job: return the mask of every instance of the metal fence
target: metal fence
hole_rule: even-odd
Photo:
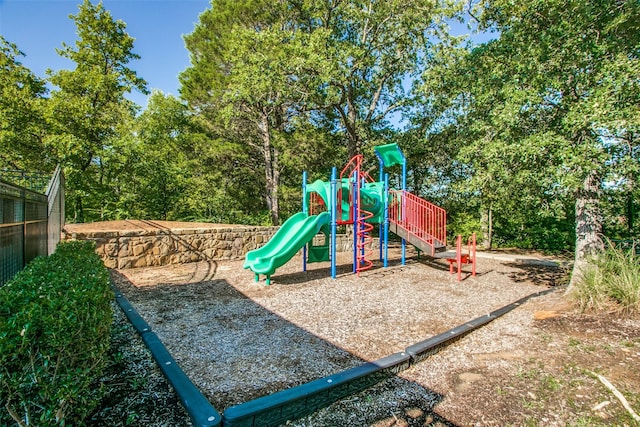
[[[61,167],[57,166],[53,176],[49,182],[45,191],[48,201],[48,249],[47,254],[50,255],[55,251],[56,246],[59,242],[61,237],[61,231],[65,224],[65,194],[64,190],[65,186],[64,177]]]
[[[59,166],[50,181],[44,194],[4,180],[5,176],[0,177],[0,286],[8,281],[30,261],[38,256],[46,256],[52,252],[60,239],[60,232],[64,224],[64,179]]]

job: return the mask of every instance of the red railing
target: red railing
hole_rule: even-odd
[[[446,245],[446,211],[439,207],[409,192],[400,190],[390,191],[389,210],[389,222],[404,230],[409,234],[414,236],[430,245],[432,249],[432,256],[435,255],[435,247],[441,245]]]

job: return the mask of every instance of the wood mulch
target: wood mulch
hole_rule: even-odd
[[[310,264],[308,272],[302,272],[299,255],[274,274],[271,287],[255,281],[252,272],[242,269],[242,261],[206,262],[139,269],[112,271],[114,281],[155,331],[184,370],[221,413],[230,406],[316,379],[390,354],[540,290],[557,287],[556,291],[532,300],[395,377],[287,425],[302,426],[477,426],[530,425],[560,426],[573,425],[579,420],[585,425],[634,425],[630,416],[590,372],[599,372],[619,387],[637,409],[640,402],[640,322],[636,320],[575,314],[563,294],[567,273],[562,268],[499,259],[479,258],[477,275],[457,283],[444,260],[420,259],[411,251],[406,265],[401,266],[396,248],[390,267],[384,270],[379,264],[358,276],[351,273],[350,254],[339,254],[337,280],[330,279],[328,263]],[[136,391],[121,389],[119,402],[113,400],[95,416],[96,425],[114,425],[132,414],[141,414],[131,426],[191,425],[161,376],[144,388],[145,408],[157,407],[157,411],[146,411],[136,401]],[[159,372],[152,363],[136,365],[145,378],[156,378]]]

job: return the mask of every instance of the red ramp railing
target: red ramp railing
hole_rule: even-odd
[[[433,204],[407,191],[399,190],[390,191],[389,212],[389,222],[398,229],[406,232],[409,241],[413,239],[423,242],[431,248],[431,255],[434,256],[436,251],[440,248],[446,247],[446,211],[440,207]]]

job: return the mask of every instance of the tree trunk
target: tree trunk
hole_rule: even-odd
[[[341,119],[346,131],[347,143],[347,152],[349,159],[360,153],[361,155],[361,141],[359,136],[357,127],[358,117],[358,113],[355,104],[355,93],[354,88],[349,84],[345,89],[346,113],[343,109],[343,105],[338,107]]]
[[[84,223],[84,213],[82,199],[80,195],[76,195],[75,197],[74,210],[74,219],[76,223]]]
[[[602,220],[599,203],[601,192],[600,180],[596,172],[592,171],[587,176],[583,182],[581,189],[577,192],[575,206],[576,245],[575,252],[575,259],[572,277],[567,292],[570,292],[574,285],[581,279],[588,264],[589,258],[598,254],[604,249],[603,241],[601,236],[602,228]]]
[[[491,205],[486,209],[481,207],[481,215],[480,222],[481,220],[482,242],[482,246],[486,249],[492,249],[492,236],[493,232],[492,215],[492,209]]]
[[[357,111],[355,107],[351,98],[349,98],[348,111],[348,130],[349,128],[348,136],[349,138],[348,151],[349,159],[357,155],[357,154],[361,154],[361,142],[357,130]]]
[[[626,212],[627,223],[628,235],[629,239],[633,239],[635,234],[634,231],[634,219],[635,215],[634,202],[633,189],[634,191],[634,182],[633,177],[628,177],[627,189]]]
[[[634,191],[635,190],[636,178],[633,173],[629,173],[626,177],[626,189],[627,193],[626,208],[626,212],[628,235],[629,239],[635,239],[635,230],[634,226],[635,214]],[[637,134],[631,131],[625,132],[623,140],[627,147],[627,153],[626,155],[632,163],[638,160],[634,156],[634,152],[637,147]]]
[[[269,120],[268,113],[263,111],[261,115],[260,128],[260,133],[262,140],[262,148],[265,164],[265,177],[266,203],[271,215],[272,225],[279,225],[279,202],[278,198],[279,176],[279,161],[277,151],[273,145],[271,139]]]

